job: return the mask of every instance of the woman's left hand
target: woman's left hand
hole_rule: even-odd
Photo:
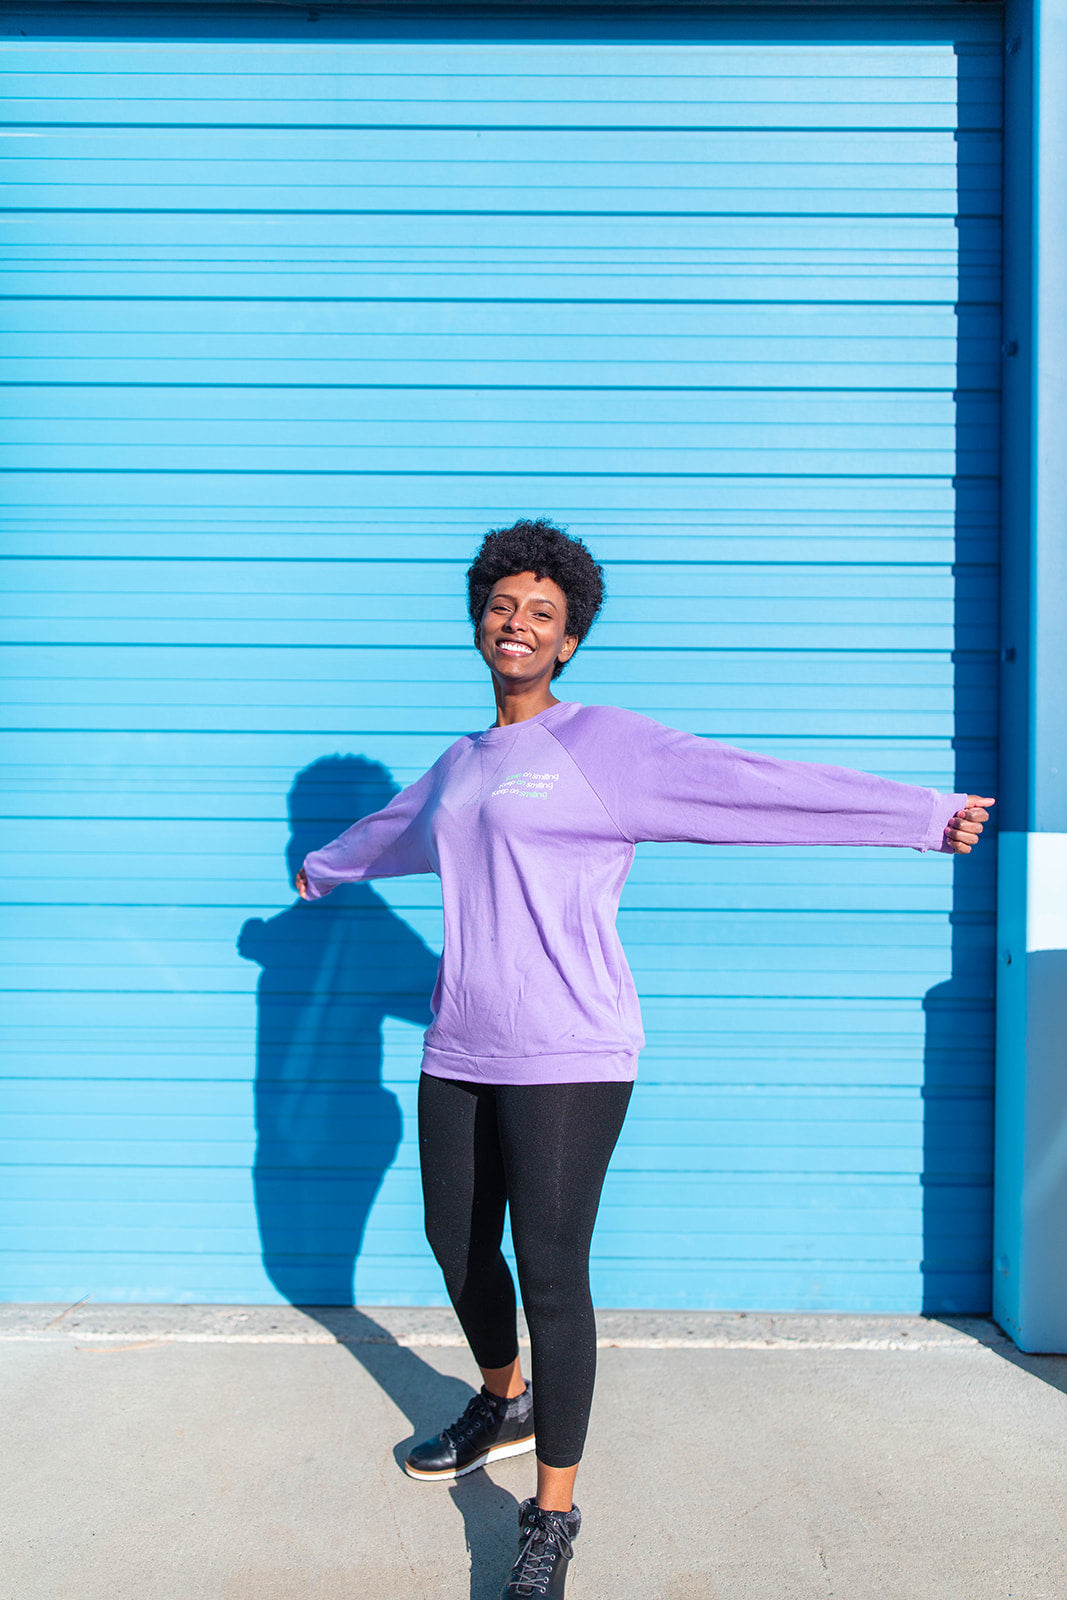
[[[945,828],[941,851],[951,853],[969,853],[978,840],[983,830],[982,824],[989,819],[989,812],[985,808],[995,804],[995,798],[968,795],[966,807],[956,813]]]

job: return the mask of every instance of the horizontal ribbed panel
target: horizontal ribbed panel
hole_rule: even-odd
[[[995,778],[1000,220],[1000,62],[996,16],[786,16],[396,23],[331,17],[325,43],[292,16],[108,21],[106,7],[76,40],[43,14],[5,42],[4,361],[0,414],[7,751],[4,938],[3,1291],[11,1299],[346,1300],[374,1303],[440,1303],[440,1278],[423,1242],[413,1130],[419,1043],[441,935],[438,886],[427,877],[345,892],[312,913],[290,907],[284,864],[423,771],[448,741],[489,721],[485,684],[464,615],[462,572],[483,529],[532,512],[567,522],[608,565],[610,603],[559,689],[790,759],[841,762],[911,782],[991,793]],[[994,881],[989,851],[959,863],[903,851],[641,847],[619,917],[650,1037],[635,1101],[605,1191],[593,1278],[601,1304],[980,1310],[987,1304]],[[315,767],[336,752],[364,765]]]

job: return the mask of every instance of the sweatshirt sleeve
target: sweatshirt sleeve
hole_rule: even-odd
[[[920,851],[941,850],[947,821],[966,804],[966,794],[947,794],[842,767],[782,760],[670,728],[635,713],[618,712],[619,726],[599,729],[575,754],[617,827],[633,842],[694,842],[745,845],[832,845],[912,847]]]
[[[302,864],[307,878],[307,900],[317,900],[342,883],[354,883],[372,879],[433,873],[436,869],[429,858],[428,812],[437,786],[438,764],[393,798],[385,807],[360,819],[333,841],[306,856]]]

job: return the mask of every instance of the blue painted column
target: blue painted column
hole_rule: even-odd
[[[1002,757],[999,858],[994,1316],[1025,1351],[1067,1352],[1067,690],[1067,117],[1067,0],[1009,0],[1006,28],[1006,206],[1005,217]]]

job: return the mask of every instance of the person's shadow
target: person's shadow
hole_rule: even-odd
[[[240,932],[238,953],[260,965],[255,1102],[257,1142],[253,1178],[264,1265],[273,1285],[290,1303],[352,1306],[356,1265],[369,1212],[401,1141],[402,1119],[398,1100],[382,1083],[382,1024],[388,1016],[427,1026],[438,958],[368,884],[342,885],[320,904],[298,901],[269,920],[249,919]],[[290,884],[308,851],[319,848],[359,818],[382,808],[399,791],[386,768],[357,755],[320,759],[297,775],[288,797],[290,832],[286,855]]]
[[[367,1314],[353,1308],[356,1268],[371,1207],[400,1144],[403,1128],[400,1104],[382,1082],[382,1024],[389,1017],[427,1026],[438,957],[368,884],[339,886],[323,903],[296,902],[268,920],[250,918],[239,932],[238,953],[259,965],[255,1119],[257,1138],[253,1182],[264,1267],[278,1293],[335,1333],[409,1420],[413,1434],[394,1449],[399,1464],[410,1446],[456,1418],[473,1392],[471,1385],[438,1373]],[[306,854],[323,845],[358,819],[383,807],[399,790],[385,766],[361,756],[331,756],[317,761],[296,775],[288,797],[290,835],[285,855],[291,886]],[[453,1497],[464,1516],[471,1567],[471,1600],[494,1597],[513,1552],[518,1504],[481,1471],[453,1486]]]

